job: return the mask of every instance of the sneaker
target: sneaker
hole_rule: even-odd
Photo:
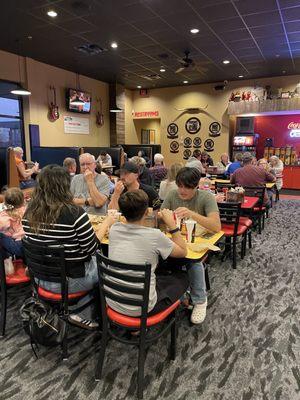
[[[207,301],[206,299],[205,303],[199,304],[195,304],[191,315],[191,322],[194,324],[199,324],[203,322],[206,316]]]
[[[79,315],[73,314],[68,316],[68,321],[71,323],[80,327],[84,329],[93,330],[97,329],[99,326],[98,322],[81,318]]]

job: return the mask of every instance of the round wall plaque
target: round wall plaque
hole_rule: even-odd
[[[197,148],[201,147],[202,141],[200,137],[195,137],[193,140],[193,145],[196,149]]]
[[[205,151],[209,151],[207,152],[213,151],[214,146],[214,142],[213,139],[206,139],[204,143]]]
[[[170,152],[173,153],[178,153],[179,151],[179,143],[176,141],[172,141],[170,144]]]
[[[184,140],[184,147],[186,148],[190,148],[192,145],[192,139],[190,137],[186,137]]]
[[[209,129],[210,133],[208,134],[212,137],[215,137],[220,136],[221,127],[220,123],[219,123],[215,121],[210,124]]]
[[[183,153],[183,157],[186,161],[189,157],[191,157],[192,152],[191,151],[190,149],[185,149]]]
[[[173,123],[172,123],[168,125],[167,130],[168,134],[167,137],[172,139],[173,138],[177,138],[178,136],[178,128],[177,124]]]
[[[186,131],[191,134],[195,134],[198,133],[201,127],[201,123],[199,119],[195,117],[194,117],[187,119],[185,126]]]

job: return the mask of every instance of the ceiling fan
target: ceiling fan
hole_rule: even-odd
[[[175,71],[176,74],[180,73],[186,70],[186,69],[190,69],[197,70],[198,72],[203,74],[208,71],[208,69],[204,67],[203,67],[199,64],[201,63],[196,63],[193,59],[189,57],[190,51],[187,50],[184,52],[185,56],[177,61],[180,63],[180,67]],[[210,63],[204,61],[205,64]],[[204,63],[202,62],[201,62],[202,65]]]

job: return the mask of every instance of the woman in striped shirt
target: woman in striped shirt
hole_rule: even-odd
[[[64,168],[56,165],[50,165],[42,169],[38,177],[38,184],[33,194],[22,222],[25,233],[25,236],[37,244],[52,244],[57,241],[65,247],[65,256],[69,279],[69,292],[72,293],[84,290],[89,290],[97,286],[98,278],[96,260],[93,255],[97,248],[97,240],[87,214],[81,207],[73,204],[73,196],[70,190],[70,176]],[[78,314],[70,314],[70,321],[88,329],[96,328],[98,325],[94,320],[96,314],[92,303]],[[61,288],[59,283],[44,281],[39,281],[39,285],[45,289],[54,292],[60,293]],[[76,308],[87,303],[91,300],[91,296],[87,295],[74,306]],[[104,225],[103,229],[108,229]]]

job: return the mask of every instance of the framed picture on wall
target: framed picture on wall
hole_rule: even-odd
[[[141,129],[141,144],[150,144],[150,130],[148,129]]]
[[[149,144],[155,144],[155,130],[151,129],[150,131],[149,129]]]

